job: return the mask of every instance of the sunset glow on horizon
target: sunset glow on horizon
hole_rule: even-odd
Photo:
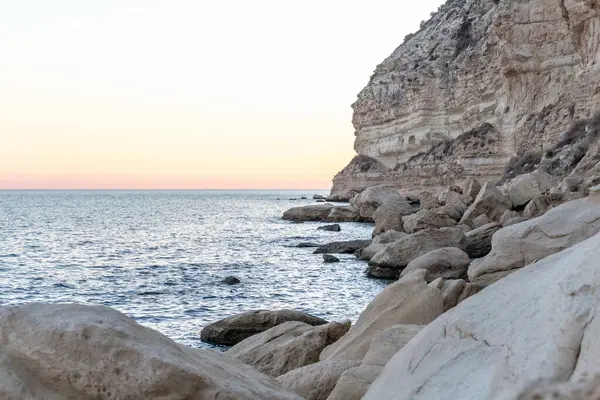
[[[444,1],[424,0],[415,5],[390,0],[358,1],[308,1],[293,3],[272,0],[211,2],[187,0],[107,0],[100,2],[24,0],[17,2],[0,0],[0,151],[0,189],[293,189],[329,189],[332,177],[355,155],[353,150],[352,103],[378,63],[382,61]]]

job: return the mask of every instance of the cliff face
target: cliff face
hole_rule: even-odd
[[[334,177],[333,195],[384,181],[396,182],[411,191],[455,183],[469,176],[478,176],[482,179],[498,180],[509,158],[519,152],[530,150],[542,151],[552,146],[575,119],[589,117],[600,105],[600,0],[450,0],[386,59],[376,69],[368,84],[359,94],[354,105],[355,149],[358,154],[371,157],[385,166],[378,171],[359,172],[350,166]],[[476,146],[449,146],[443,157],[427,157],[433,145],[484,129],[486,138]]]

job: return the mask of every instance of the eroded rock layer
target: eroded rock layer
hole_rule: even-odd
[[[399,183],[408,190],[438,187],[458,182],[469,176],[479,176],[486,180],[499,180],[510,157],[522,151],[542,151],[551,148],[574,120],[589,117],[600,105],[599,75],[600,45],[600,5],[594,0],[449,0],[414,34],[407,37],[404,43],[379,65],[354,104],[353,122],[356,132],[355,149],[360,156],[375,159],[369,168],[362,164],[362,169],[354,162],[335,176],[332,195],[379,183]]]

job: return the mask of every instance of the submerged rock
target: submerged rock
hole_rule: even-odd
[[[336,341],[347,332],[350,327],[350,321],[343,323],[334,322],[317,326],[313,326],[300,322],[286,322],[259,334],[250,337],[239,343],[226,352],[226,355],[250,365],[259,371],[273,377],[279,376],[293,370],[319,361],[319,355],[324,348]]]
[[[213,323],[203,328],[201,332],[201,340],[205,342],[230,346],[234,345],[249,337],[265,331],[285,322],[294,321],[299,321],[311,325],[322,325],[327,323],[326,320],[295,310],[284,310],[271,311],[265,310],[251,311],[229,317]]]
[[[319,230],[335,232],[340,232],[341,230],[341,226],[338,224],[330,224],[332,225],[327,225],[321,226],[317,228]]]
[[[221,281],[224,283],[229,285],[233,285],[241,283],[240,279],[234,276],[227,276]]]
[[[239,362],[213,351],[196,349],[178,344],[158,332],[142,326],[119,312],[106,307],[65,304],[34,304],[0,308],[0,339],[2,343],[0,369],[0,397],[7,399],[46,399],[50,400],[69,399],[87,400],[106,399],[178,399],[301,400],[301,397],[285,389],[276,381]]]
[[[328,254],[323,254],[323,259],[325,263],[333,263],[340,262],[339,258],[336,257],[332,255]]]

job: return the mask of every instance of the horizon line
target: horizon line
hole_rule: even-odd
[[[258,190],[267,191],[283,191],[287,190],[302,191],[311,191],[315,190],[320,191],[329,191],[331,188],[250,188],[0,188],[0,191],[198,191],[202,190],[211,191],[230,191],[234,190],[239,191],[254,191]]]

